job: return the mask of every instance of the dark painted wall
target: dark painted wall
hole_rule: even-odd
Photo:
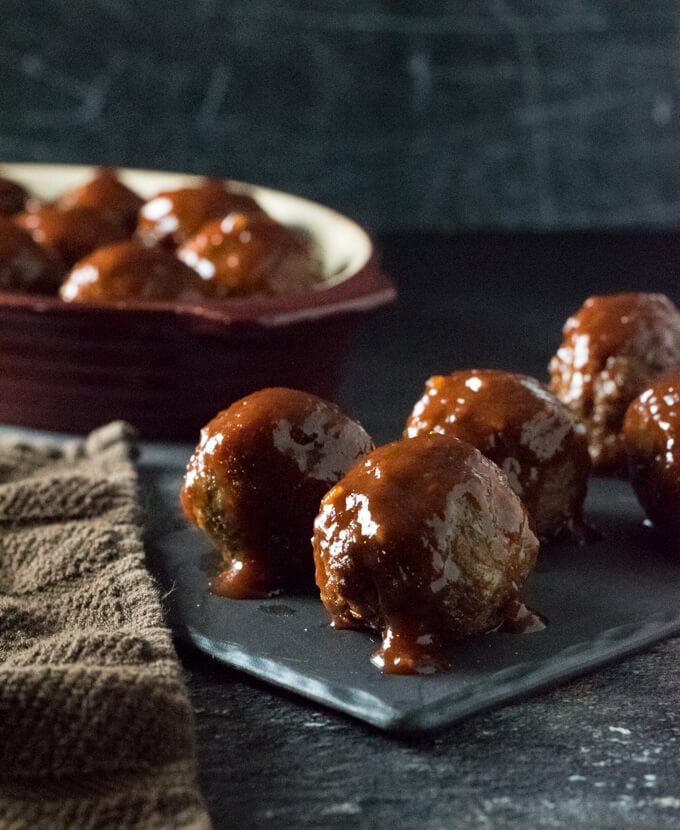
[[[617,2],[613,0],[489,0],[442,2],[345,0],[341,2],[191,0],[98,0],[0,0],[0,158],[7,160],[80,161],[218,173],[286,189],[329,203],[375,228],[552,227],[674,222],[680,213],[679,37],[680,9],[673,0]]]

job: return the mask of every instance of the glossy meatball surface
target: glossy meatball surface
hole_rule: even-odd
[[[589,448],[594,467],[599,472],[620,474],[626,472],[626,458],[622,429],[623,421],[628,405],[658,376],[680,365],[680,312],[665,295],[649,293],[622,293],[589,298],[577,313],[568,319],[564,327],[562,344],[550,363],[551,389],[585,424],[588,432]]]
[[[58,262],[47,254],[44,248],[37,244],[29,233],[15,224],[8,217],[0,216],[0,291],[56,292],[60,281],[62,272]]]
[[[305,392],[283,388],[268,388],[247,396],[220,413],[202,429],[200,441],[188,465],[180,500],[186,517],[210,536],[224,556],[226,568],[212,583],[213,592],[234,598],[263,597],[279,590],[313,585],[313,559],[310,539],[319,504],[324,493],[373,447],[371,439],[359,424],[345,415],[336,405]]]
[[[193,270],[180,261],[170,252],[160,246],[148,247],[140,242],[128,240],[99,248],[76,264],[60,288],[60,297],[67,302],[124,302],[128,301],[199,300],[205,297],[201,279]]]
[[[137,214],[143,203],[142,198],[120,181],[115,170],[108,168],[102,168],[88,181],[82,185],[62,193],[56,205],[62,210],[69,210],[76,207],[96,208],[109,222],[121,226],[127,235],[132,235],[137,223]]]
[[[535,532],[542,538],[550,538],[561,532],[578,536],[582,529],[582,508],[586,493],[590,464],[585,429],[570,410],[534,378],[521,374],[488,369],[458,371],[446,376],[434,376],[427,381],[425,391],[407,420],[404,437],[435,433],[455,436],[472,444],[504,470],[513,489],[524,503],[532,520]]]
[[[192,188],[183,188],[173,191],[163,191],[145,203],[140,210],[137,228],[137,236],[147,244],[159,243],[171,248],[177,247],[183,244],[210,220],[221,218],[232,212],[248,212],[261,210],[256,201],[248,194],[232,191],[223,181],[207,181],[204,185]]]
[[[15,220],[19,225],[30,233],[35,241],[58,256],[67,269],[99,247],[124,239],[127,235],[126,231],[108,218],[97,208],[82,206],[63,211],[55,205],[43,203],[35,203],[32,208],[18,215]]]
[[[661,531],[668,534],[680,551],[680,370],[656,382],[631,403],[625,417],[623,431],[629,463],[630,479],[640,502],[653,524]]]
[[[177,252],[178,257],[198,272],[204,280],[208,293],[217,298],[248,295],[259,292],[278,294],[306,289],[321,281],[321,266],[301,236],[263,213],[233,213],[224,218],[208,223]]]
[[[539,545],[531,530],[526,511],[499,468],[471,445],[454,437],[432,434],[390,443],[371,452],[324,496],[315,524],[313,541],[317,583],[323,602],[337,628],[365,628],[379,632],[383,643],[372,659],[386,673],[429,673],[445,666],[451,642],[501,625],[533,566]]]

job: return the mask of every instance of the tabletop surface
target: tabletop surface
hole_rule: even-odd
[[[201,784],[215,827],[264,828],[455,828],[674,828],[680,826],[680,716],[678,706],[680,639],[670,639],[648,650],[555,689],[474,717],[439,733],[416,739],[390,736],[229,669],[177,640],[195,712]],[[376,241],[385,268],[399,286],[400,302],[379,314],[361,331],[337,399],[380,443],[396,438],[427,377],[459,368],[491,367],[521,371],[545,380],[547,362],[559,343],[563,321],[588,295],[626,290],[660,290],[680,302],[679,258],[680,238],[668,233],[595,233],[435,236],[427,234],[379,235]]]

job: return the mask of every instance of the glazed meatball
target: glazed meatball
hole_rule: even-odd
[[[28,232],[19,227],[6,217],[0,216],[0,290],[5,291],[34,292],[57,292],[62,273],[58,262],[36,243]]]
[[[572,412],[538,381],[525,375],[495,370],[456,371],[448,376],[436,376],[429,379],[422,397],[416,404],[407,421],[404,438],[430,433],[452,435],[472,444],[504,470],[512,487],[527,508],[535,533],[545,540],[559,533],[582,539],[582,507],[586,495],[590,464],[585,429]]]
[[[310,538],[322,495],[374,446],[361,425],[349,418],[335,405],[305,392],[283,388],[268,388],[247,396],[220,413],[203,428],[199,444],[189,463],[180,499],[186,517],[206,532],[221,551],[227,567],[212,583],[212,592],[234,598],[264,597],[278,591],[313,585],[313,562]]]
[[[140,210],[137,228],[137,236],[147,244],[159,243],[171,248],[178,247],[199,231],[201,227],[211,220],[221,218],[234,211],[243,212],[261,211],[261,209],[255,200],[247,194],[230,190],[223,181],[207,181],[203,186],[161,192],[144,204]]]
[[[24,187],[14,181],[0,177],[0,215],[8,216],[22,211],[28,198],[28,193]]]
[[[568,319],[563,330],[563,342],[550,363],[551,389],[586,424],[591,458],[596,471],[607,474],[623,474],[626,468],[626,458],[622,432],[622,425],[627,407],[657,376],[680,365],[680,312],[665,295],[651,293],[624,293],[589,298],[577,313]]]
[[[52,204],[34,202],[29,209],[17,216],[15,221],[30,233],[35,241],[60,258],[65,268],[69,269],[78,261],[100,247],[126,238],[127,234],[117,223],[111,221],[98,209],[84,206],[63,210]]]
[[[76,264],[60,288],[60,297],[67,302],[108,302],[181,300],[186,301],[205,299],[201,278],[193,270],[180,261],[170,252],[160,246],[148,247],[137,241],[128,240],[99,248]]]
[[[657,381],[630,404],[624,421],[623,432],[629,463],[630,478],[639,500],[649,518],[659,530],[669,535],[680,550],[680,370]]]
[[[96,208],[108,221],[121,227],[127,236],[131,236],[137,224],[137,215],[143,203],[142,198],[121,182],[114,169],[108,168],[102,168],[86,183],[63,193],[56,204],[62,210],[69,210],[76,207]]]
[[[498,467],[468,443],[451,436],[431,434],[387,444],[370,453],[324,496],[314,527],[313,544],[317,585],[336,628],[365,628],[381,633],[382,644],[371,660],[386,673],[428,673],[446,666],[451,643],[467,636],[483,633],[500,625],[508,613],[513,615],[521,588],[533,566],[539,545],[531,530],[525,509]]]
[[[210,294],[217,298],[248,295],[258,292],[277,294],[307,289],[321,280],[321,270],[319,262],[304,239],[295,232],[262,213],[233,213],[224,218],[208,223],[177,252],[178,257],[198,272],[202,277]]]

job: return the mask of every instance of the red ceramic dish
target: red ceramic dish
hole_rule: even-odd
[[[315,240],[323,265],[324,281],[317,289],[295,294],[241,298],[200,304],[152,303],[106,305],[65,303],[56,297],[0,292],[0,422],[79,434],[117,417],[131,422],[146,439],[195,440],[202,424],[233,401],[257,389],[273,385],[298,388],[331,398],[340,379],[351,338],[363,317],[396,298],[394,286],[379,268],[369,236],[351,220],[325,207],[288,194],[243,184],[243,190],[253,195],[269,213],[286,224],[303,229]],[[91,167],[0,164],[0,175],[18,182],[40,197],[50,199],[87,180],[94,172]],[[120,170],[121,180],[145,198],[159,191],[197,185],[201,177],[146,171]]]

